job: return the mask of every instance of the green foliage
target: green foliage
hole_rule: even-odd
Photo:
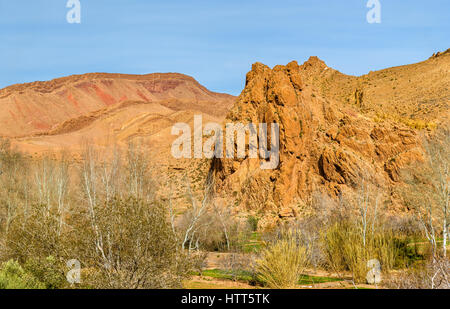
[[[263,245],[263,241],[261,239],[261,234],[258,232],[252,232],[250,236],[248,238],[242,239],[243,245],[242,243],[241,249],[242,247],[242,252],[247,253],[256,253],[260,251]]]
[[[420,251],[420,246],[417,245],[416,240],[409,237],[401,237],[399,236],[394,239],[394,244],[398,253],[394,265],[395,268],[407,268],[411,266],[417,262],[425,259],[424,255]]]
[[[338,278],[329,277],[315,276],[305,275],[301,275],[300,280],[299,278],[298,284],[303,285],[310,285],[324,283],[331,282],[335,282],[342,281],[342,279]]]
[[[45,284],[41,282],[31,274],[23,269],[18,262],[13,260],[8,261],[3,263],[0,268],[0,289],[45,289]]]
[[[35,277],[44,284],[46,289],[59,289],[67,287],[67,281],[65,275],[63,266],[57,261],[55,257],[51,256],[46,258],[38,260],[34,259],[30,259],[25,263],[24,268],[27,272],[31,273]]]
[[[249,225],[252,232],[253,232],[257,231],[258,227],[259,218],[258,218],[254,216],[250,215],[247,220],[248,224]]]
[[[252,273],[248,271],[241,270],[234,274],[231,271],[218,269],[207,269],[209,270],[204,270],[201,275],[204,276],[220,279],[233,280],[248,282],[252,282],[254,279],[254,277]],[[196,272],[195,275],[200,275],[200,273]]]

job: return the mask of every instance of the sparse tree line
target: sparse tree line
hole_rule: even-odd
[[[45,157],[38,160],[29,158],[12,148],[7,140],[0,140],[0,288],[178,288],[194,274],[201,275],[205,267],[206,252],[228,252],[222,266],[233,279],[238,280],[244,274],[250,284],[279,288],[294,287],[306,268],[322,269],[356,285],[367,282],[375,259],[379,263],[384,286],[395,288],[449,288],[449,260],[447,254],[449,219],[448,215],[449,181],[449,134],[445,131],[439,136],[426,142],[426,161],[404,169],[402,175],[406,185],[398,189],[409,211],[400,216],[388,213],[387,192],[382,192],[366,174],[352,194],[343,194],[337,200],[320,193],[315,193],[311,199],[312,214],[285,223],[269,230],[261,230],[258,214],[243,215],[235,210],[233,200],[221,199],[215,196],[213,178],[208,174],[202,196],[194,194],[189,179],[185,176],[185,197],[190,206],[180,211],[171,195],[171,185],[163,179],[156,181],[151,175],[151,163],[138,144],[130,144],[125,151],[116,146],[104,152],[86,142],[81,163],[73,163],[63,151],[55,158]],[[75,259],[81,262],[81,283],[71,284],[66,280],[67,268],[66,261]],[[169,194],[163,198],[156,191],[162,185]]]
[[[89,288],[168,288],[181,287],[182,281],[189,273],[196,260],[196,254],[189,255],[182,249],[170,224],[168,210],[156,197],[155,191],[157,184],[151,179],[148,160],[138,145],[130,144],[124,154],[116,147],[105,153],[86,143],[81,164],[69,162],[66,154],[60,153],[56,159],[47,157],[37,160],[33,160],[12,149],[8,141],[3,140],[0,149],[1,174],[0,203],[0,257],[4,268],[0,275],[0,287]],[[66,279],[67,268],[66,262],[72,258],[81,262],[81,280],[80,284],[70,285]],[[20,272],[26,280],[16,277]]]

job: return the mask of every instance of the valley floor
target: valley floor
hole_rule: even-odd
[[[184,282],[184,288],[189,289],[259,289],[263,287],[251,283],[243,276],[238,275],[234,280],[228,272],[220,269],[222,262],[232,253],[209,252],[206,261],[206,267],[202,274],[197,274],[190,279]],[[323,270],[313,269],[308,269],[304,271],[304,276],[300,279],[296,289],[369,289],[384,288],[379,286],[364,284],[359,284],[355,285],[351,280],[350,275],[343,278],[339,278],[335,275]]]

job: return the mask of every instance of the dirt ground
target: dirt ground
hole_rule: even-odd
[[[217,278],[213,278],[205,276],[195,276],[190,280],[185,282],[184,286],[188,289],[258,289],[262,287],[254,286],[247,283],[241,282],[237,282],[230,280]],[[345,277],[343,281],[328,282],[309,285],[298,285],[297,289],[373,289],[380,288],[373,285],[361,284],[354,285],[350,279],[350,277]],[[210,252],[207,256],[205,269],[222,269],[224,260],[231,255],[229,253]],[[339,278],[336,275],[323,270],[313,269],[306,269],[305,275],[313,276]]]

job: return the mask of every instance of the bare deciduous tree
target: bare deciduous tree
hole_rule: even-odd
[[[431,246],[433,259],[436,259],[438,254],[438,242],[437,238],[442,232],[443,240],[443,245],[442,256],[446,256],[450,220],[449,213],[449,199],[450,195],[449,186],[450,176],[449,172],[450,164],[450,139],[448,130],[442,130],[435,135],[424,142],[427,160],[422,164],[417,164],[402,171],[403,177],[408,186],[403,193],[404,199],[408,206],[415,211],[421,223],[424,232]]]
[[[189,216],[188,223],[183,234],[183,238],[181,246],[184,250],[188,244],[188,250],[198,249],[198,237],[196,237],[197,232],[201,226],[200,224],[202,216],[205,214],[207,209],[210,204],[212,196],[213,184],[213,178],[210,172],[205,182],[205,186],[204,195],[202,201],[199,203],[193,193],[191,187],[189,180],[186,175],[187,189],[186,193],[192,207],[190,208],[189,212]]]

